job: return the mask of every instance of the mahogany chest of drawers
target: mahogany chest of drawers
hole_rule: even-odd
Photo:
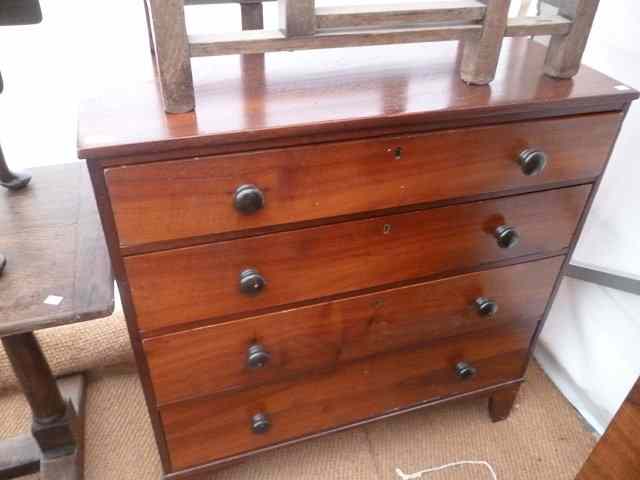
[[[197,473],[268,449],[429,405],[474,395],[487,396],[491,418],[506,419],[524,376],[531,351],[578,235],[635,91],[586,67],[572,80],[558,81],[541,76],[544,48],[526,40],[507,41],[496,80],[488,87],[468,87],[458,79],[454,43],[236,57],[215,60],[217,69],[201,71],[197,112],[166,116],[154,85],[116,92],[83,105],[80,123],[80,157],[87,157],[165,474],[169,479]]]

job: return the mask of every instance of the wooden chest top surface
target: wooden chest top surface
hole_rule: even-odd
[[[489,121],[510,120],[623,109],[625,103],[638,96],[638,92],[586,66],[572,80],[557,80],[543,76],[544,46],[526,39],[512,39],[505,42],[495,80],[488,86],[469,86],[460,80],[457,65],[462,50],[457,42],[276,53],[265,55],[232,56],[193,60],[197,108],[195,112],[169,115],[164,113],[160,92],[154,83],[132,84],[87,101],[81,106],[79,118],[79,156],[87,159],[154,154],[188,150],[240,143],[261,142],[295,138],[307,143],[322,135],[345,138],[384,133],[393,128],[419,127],[423,130],[481,123]]]

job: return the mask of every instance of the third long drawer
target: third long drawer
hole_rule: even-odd
[[[215,393],[252,387],[266,383],[281,381],[306,372],[332,370],[345,363],[372,355],[418,346],[434,340],[511,324],[533,329],[543,313],[564,257],[554,257],[549,259],[471,273],[423,283],[223,323],[148,339],[143,343],[157,402],[163,404]]]

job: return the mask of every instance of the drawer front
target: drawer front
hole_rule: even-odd
[[[157,400],[160,404],[287,379],[303,372],[335,369],[338,365],[374,354],[419,346],[433,340],[491,328],[508,323],[533,326],[542,315],[564,257],[555,257],[550,259],[464,275],[311,306],[264,315],[149,339],[143,343]],[[489,308],[495,305],[499,308],[495,313]],[[484,298],[488,302],[476,302]]]
[[[419,278],[530,254],[552,254],[560,252],[569,245],[591,186],[576,187],[369,219],[174,250],[126,257],[125,264],[137,315],[138,327],[146,334],[154,330],[200,320],[218,321],[231,314],[244,314],[262,309]],[[520,234],[520,242],[512,248],[500,248],[493,233],[503,224],[513,225]],[[261,275],[246,276],[252,269]]]
[[[422,403],[468,392],[520,378],[523,372],[532,331],[529,327],[509,325],[498,328],[437,341],[422,349],[376,356],[342,366],[335,372],[309,375],[299,380],[267,385],[248,390],[168,405],[160,410],[173,469],[180,469],[361,421]],[[267,432],[260,434],[252,432],[252,417],[260,413],[266,414],[272,426]],[[457,376],[455,369],[458,362],[466,362],[476,368],[476,375],[464,380]]]
[[[394,207],[592,178],[600,174],[623,116],[618,113],[602,114],[436,132],[432,133],[201,158],[107,169],[105,173],[121,245],[130,246],[291,223]],[[549,159],[542,173],[530,176],[524,175],[518,163],[518,154],[529,147],[545,151]],[[263,208],[251,213],[243,213],[234,207],[235,191],[242,185],[255,185],[263,194],[262,202],[257,191],[245,188],[240,195],[244,199],[243,208],[251,210],[262,203]]]

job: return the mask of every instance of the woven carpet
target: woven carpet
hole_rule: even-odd
[[[506,422],[490,423],[485,400],[470,400],[429,408],[264,454],[206,477],[212,480],[308,480],[314,479],[389,480],[399,478],[395,472],[396,467],[407,473],[462,460],[486,460],[493,466],[500,480],[572,480],[595,444],[596,439],[567,402],[546,377],[535,363],[530,369],[511,417]],[[58,372],[69,372],[80,369],[89,369],[86,433],[86,480],[141,480],[161,478],[161,471],[139,381],[134,370],[121,315],[117,314],[108,319],[39,333],[39,337],[48,356]],[[28,430],[30,411],[21,394],[16,390],[5,359],[0,352],[0,383],[4,388],[0,393],[0,438],[7,438]],[[422,476],[426,480],[491,480],[490,472],[482,466],[466,465]],[[29,480],[38,479],[36,475],[22,478]]]

